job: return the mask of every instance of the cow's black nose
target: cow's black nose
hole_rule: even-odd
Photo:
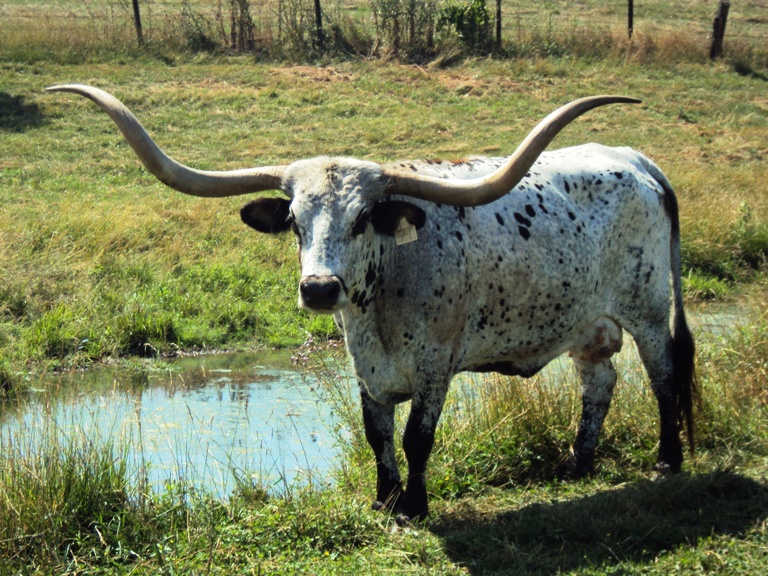
[[[331,276],[306,276],[300,282],[300,295],[303,306],[311,310],[326,311],[331,310],[337,305],[342,288],[341,282],[337,277]]]

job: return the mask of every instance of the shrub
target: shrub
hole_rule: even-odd
[[[464,2],[451,2],[441,10],[438,19],[438,29],[452,29],[456,31],[461,42],[467,49],[477,52],[489,52],[493,45],[492,20],[487,8],[485,0],[468,0]]]

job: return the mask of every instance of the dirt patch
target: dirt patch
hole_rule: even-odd
[[[483,78],[472,75],[451,72],[447,73],[436,74],[436,78],[440,84],[448,90],[464,96],[480,96],[487,93],[508,92],[513,92],[525,90],[530,90],[537,82],[513,80],[505,77]]]
[[[355,80],[355,76],[352,74],[341,72],[334,67],[330,66],[326,67],[318,67],[299,65],[288,68],[275,69],[275,73],[295,78],[309,79],[318,82],[347,82]]]
[[[209,90],[232,91],[234,88],[232,84],[228,82],[224,81],[220,81],[209,79],[204,79],[196,84]]]

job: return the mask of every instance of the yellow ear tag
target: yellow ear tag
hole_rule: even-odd
[[[397,246],[412,242],[418,239],[417,231],[415,226],[409,223],[405,217],[401,218],[398,226],[395,231],[395,236]]]

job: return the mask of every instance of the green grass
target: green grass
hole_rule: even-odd
[[[91,103],[71,95],[44,93],[47,85],[71,82],[92,83],[113,92],[131,107],[163,148],[183,162],[200,168],[221,169],[287,162],[319,154],[350,155],[375,160],[509,153],[536,121],[558,105],[580,94],[621,93],[643,98],[642,106],[605,108],[580,120],[558,137],[555,147],[591,141],[634,147],[654,158],[672,180],[680,199],[686,287],[690,298],[731,298],[765,266],[768,249],[768,198],[764,166],[766,121],[763,81],[735,74],[727,65],[682,63],[650,66],[610,59],[599,62],[558,58],[508,61],[481,60],[446,69],[348,61],[327,67],[258,65],[243,57],[196,57],[174,66],[143,60],[127,64],[76,65],[8,63],[0,65],[5,103],[0,121],[0,230],[0,352],[6,376],[22,373],[28,365],[73,366],[119,356],[167,354],[179,349],[235,348],[250,345],[298,345],[310,334],[323,339],[336,333],[331,321],[295,311],[298,268],[292,238],[265,238],[247,229],[237,218],[242,199],[204,200],[185,197],[158,184],[138,163],[107,117]]]

